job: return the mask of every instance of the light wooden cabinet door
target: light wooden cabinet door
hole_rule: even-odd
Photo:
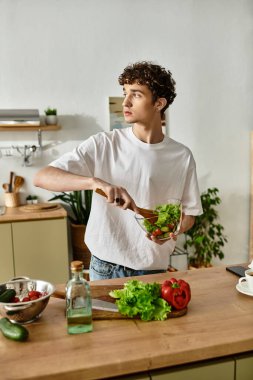
[[[14,277],[14,264],[13,259],[12,238],[12,230],[11,223],[1,223],[0,226],[0,283],[2,282],[6,282],[10,279]]]
[[[247,357],[241,358],[236,360],[236,380],[252,380],[253,378],[253,356],[249,356]]]
[[[234,369],[235,363],[233,359],[228,361],[222,362],[209,363],[202,365],[201,364],[189,366],[185,366],[184,368],[180,368],[175,370],[171,369],[151,372],[151,379],[154,380],[215,380],[234,380]]]
[[[13,232],[13,245],[15,268],[15,276],[27,276],[31,278],[45,280],[55,284],[59,283],[63,283],[67,281],[69,277],[68,272],[69,274],[67,227],[67,222],[65,218],[60,219],[55,219],[18,222],[12,224]]]

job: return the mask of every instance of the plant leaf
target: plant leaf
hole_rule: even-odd
[[[59,194],[55,194],[49,201],[59,200],[68,205],[70,210],[68,210],[68,215],[70,220],[75,224],[82,224],[87,225],[91,209],[93,192],[92,190],[80,190],[76,191],[68,192],[63,192]]]

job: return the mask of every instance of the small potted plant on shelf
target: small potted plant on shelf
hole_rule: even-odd
[[[222,249],[227,241],[227,238],[224,234],[224,228],[218,221],[218,212],[215,207],[220,204],[221,200],[218,194],[219,190],[216,188],[208,188],[207,191],[201,194],[201,199],[203,210],[203,214],[196,217],[195,223],[193,227],[185,233],[185,239],[184,248],[188,254],[189,267],[192,268],[207,267],[212,266],[211,262],[213,257],[217,257],[221,260],[225,257]]]
[[[45,121],[47,125],[57,125],[57,109],[55,108],[51,108],[49,107],[44,111],[46,116],[45,119]]]
[[[84,269],[89,269],[89,264],[91,255],[88,248],[84,242],[84,238],[86,227],[89,217],[91,209],[92,198],[93,192],[92,190],[79,190],[81,191],[63,192],[59,194],[55,194],[53,198],[49,199],[49,201],[59,200],[63,202],[67,205],[68,216],[70,221],[71,236],[73,255],[74,260],[79,260],[83,261],[84,265]]]
[[[28,195],[26,198],[26,203],[29,204],[37,204],[38,202],[38,196],[34,195]]]
[[[29,194],[26,198],[26,203],[28,204],[32,204],[33,203],[32,200],[32,196],[30,195]]]

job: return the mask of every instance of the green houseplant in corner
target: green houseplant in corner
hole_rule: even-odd
[[[224,228],[218,221],[218,212],[215,208],[222,202],[218,195],[219,191],[217,188],[208,188],[207,191],[201,194],[201,199],[203,210],[203,214],[196,217],[195,223],[193,227],[185,233],[185,239],[184,248],[188,253],[189,267],[193,267],[197,268],[202,267],[208,267],[212,265],[211,262],[213,257],[217,257],[221,260],[225,257],[222,249],[227,241],[227,238],[224,234]]]
[[[83,261],[84,265],[84,269],[88,269],[91,255],[89,250],[84,241],[84,237],[87,223],[90,215],[92,200],[93,190],[78,190],[80,191],[64,192],[58,194],[54,194],[53,198],[49,199],[49,201],[59,200],[63,202],[67,205],[68,215],[70,222],[71,236],[73,255],[73,260],[79,260]]]

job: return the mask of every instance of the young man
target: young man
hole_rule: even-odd
[[[170,72],[159,66],[148,62],[140,62],[126,67],[119,78],[119,84],[123,86],[124,99],[123,104],[123,111],[126,122],[132,125],[128,128],[99,133],[84,141],[71,152],[54,161],[47,167],[38,172],[34,180],[34,185],[53,191],[67,191],[87,189],[100,189],[107,195],[107,199],[94,192],[91,212],[84,239],[92,254],[90,269],[90,279],[92,280],[148,274],[167,271],[168,257],[175,249],[175,236],[162,242],[154,237],[147,236],[138,226],[130,207],[137,212],[136,205],[143,207],[151,203],[158,204],[170,198],[181,199],[183,207],[183,216],[180,233],[182,233],[192,227],[195,216],[202,213],[194,159],[188,148],[164,135],[162,129],[162,118],[166,109],[175,99],[175,83]]]

